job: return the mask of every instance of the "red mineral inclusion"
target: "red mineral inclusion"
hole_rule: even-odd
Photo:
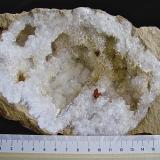
[[[93,96],[96,100],[99,96],[103,96],[102,95],[98,90],[97,88],[94,90]]]

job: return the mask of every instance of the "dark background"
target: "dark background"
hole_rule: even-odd
[[[130,21],[136,26],[138,27],[143,26],[156,26],[160,27],[160,7],[159,0],[107,0],[0,0],[0,13],[10,12],[11,13],[15,13],[25,11],[23,10],[28,11],[33,8],[51,8],[66,9],[70,9],[78,7],[89,7],[97,9],[101,9],[113,15],[120,15],[126,18]]]
[[[144,1],[140,0],[139,1],[133,0],[124,1],[120,0],[80,0],[47,0],[0,0],[0,13],[6,13],[4,12],[15,13],[19,13],[23,11],[28,11],[32,9],[33,8],[51,8],[66,9],[70,9],[78,7],[88,7],[97,9],[101,9],[112,15],[120,15],[124,17],[134,24],[136,27],[145,26],[156,26],[160,28],[160,9],[159,0],[148,0]],[[7,133],[12,134],[37,134],[35,133],[22,127],[19,123],[7,120],[1,117],[0,118],[0,133],[3,134]]]

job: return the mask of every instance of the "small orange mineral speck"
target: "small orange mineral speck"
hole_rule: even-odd
[[[96,100],[99,96],[103,96],[102,95],[98,90],[97,88],[96,88],[93,93],[93,96]]]

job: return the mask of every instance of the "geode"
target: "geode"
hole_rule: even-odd
[[[20,14],[0,14],[0,114],[6,118],[19,121],[25,126],[34,130],[39,133],[50,134],[57,134],[57,133],[77,135],[117,135],[134,134],[144,132],[155,134],[160,133],[159,125],[160,119],[157,117],[160,112],[159,106],[160,82],[160,55],[160,32],[158,28],[154,27],[143,27],[138,29],[121,16],[112,16],[100,10],[96,10],[81,7],[71,10],[43,9],[35,9],[29,12],[24,12]]]

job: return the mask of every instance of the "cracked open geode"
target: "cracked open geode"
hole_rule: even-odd
[[[87,8],[77,8],[73,10],[37,9],[17,15],[5,14],[0,15],[0,24],[2,32],[0,36],[0,90],[1,98],[0,105],[1,115],[14,120],[18,120],[27,127],[39,132],[54,134],[58,133],[80,135],[121,135],[126,134],[137,127],[138,123],[146,116],[149,108],[155,101],[160,92],[160,64],[157,51],[150,48],[147,42],[142,41],[141,33],[137,36],[137,29],[129,22],[125,19],[119,16],[116,17],[99,10],[94,10]]]

